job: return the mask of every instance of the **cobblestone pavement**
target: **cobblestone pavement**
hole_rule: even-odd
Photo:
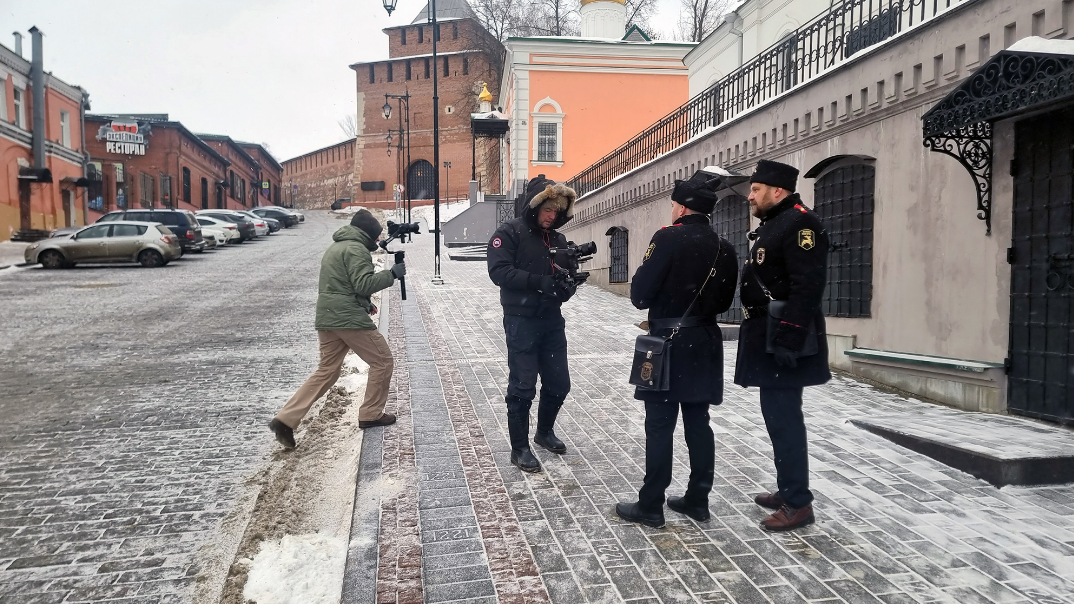
[[[501,309],[483,263],[450,261],[443,255],[444,285],[431,285],[432,238],[424,233],[407,246],[409,300],[403,310],[409,358],[416,465],[422,474],[417,493],[425,601],[516,601],[518,583],[554,603],[601,602],[884,602],[889,604],[919,602],[1074,602],[1074,486],[999,489],[852,426],[848,419],[882,413],[933,414],[934,405],[893,395],[845,377],[805,392],[817,525],[789,534],[767,534],[757,526],[767,512],[752,503],[752,494],[775,488],[770,445],[760,413],[757,392],[728,384],[725,403],[712,411],[717,450],[717,478],[710,504],[713,519],[700,524],[666,509],[667,528],[649,529],[622,522],[611,511],[616,500],[634,501],[643,475],[643,408],[626,383],[636,323],[645,316],[625,299],[587,285],[565,308],[573,388],[558,422],[556,433],[568,443],[568,455],[558,456],[535,447],[546,472],[527,476],[510,465],[503,396],[507,378]],[[677,435],[675,478],[668,495],[683,492],[689,462],[680,429]],[[503,540],[519,527],[529,548],[511,549],[514,567],[496,563]],[[446,576],[429,559],[454,553],[461,568]],[[526,560],[533,557],[541,581],[524,584]],[[430,374],[434,363],[439,376],[422,376],[432,387],[417,391],[415,370]],[[727,345],[725,376],[733,376],[734,342]],[[496,494],[503,487],[511,509],[496,508]],[[426,508],[444,508],[436,523],[426,519]],[[486,530],[489,513],[498,518],[499,532]],[[397,601],[381,583],[379,601]],[[452,428],[426,441],[444,423]]]
[[[195,553],[215,540],[217,525],[242,493],[244,479],[253,474],[277,448],[264,424],[317,363],[317,343],[312,327],[318,261],[340,221],[309,211],[305,223],[262,240],[186,257],[159,270],[134,266],[84,267],[61,271],[12,268],[0,274],[0,414],[5,420],[0,444],[0,603],[115,601],[124,603],[191,602],[196,578]]]

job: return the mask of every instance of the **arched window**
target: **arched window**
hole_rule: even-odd
[[[874,194],[875,178],[874,158],[857,155],[839,155],[822,160],[804,175],[808,178],[814,178],[814,210],[822,222],[830,240],[827,281],[822,306],[827,316],[848,317],[871,317]]]
[[[749,257],[749,247],[747,235],[750,229],[749,216],[749,204],[746,197],[732,194],[720,199],[711,216],[714,231],[733,245],[738,259],[742,261]],[[732,305],[730,309],[716,318],[721,323],[738,323],[742,322],[741,304],[737,291]]]
[[[433,165],[428,161],[423,159],[414,162],[408,170],[407,181],[407,187],[411,194],[411,199],[419,200],[426,199],[433,199],[435,183],[434,180],[435,175]]]
[[[189,168],[183,166],[182,171],[182,200],[187,203],[191,203],[191,172]]]
[[[532,131],[532,156],[534,164],[562,166],[563,158],[563,122],[564,114],[560,105],[554,100],[549,97],[545,97],[535,105],[531,113]]]
[[[611,238],[609,243],[611,260],[609,271],[609,283],[626,283],[629,279],[628,254],[629,250],[628,245],[628,230],[624,227],[616,226],[609,229],[606,233]]]

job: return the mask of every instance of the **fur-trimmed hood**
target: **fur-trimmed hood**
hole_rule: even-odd
[[[541,175],[530,181],[527,191],[530,195],[525,211],[525,216],[531,223],[536,224],[536,219],[540,206],[547,202],[551,204],[557,211],[557,217],[550,228],[558,229],[568,222],[573,216],[574,207],[577,196],[576,192],[564,184],[545,179]]]

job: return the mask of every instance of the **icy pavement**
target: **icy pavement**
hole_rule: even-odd
[[[0,269],[25,262],[25,250],[29,243],[8,241],[0,241]]]
[[[757,526],[767,512],[752,503],[752,495],[775,488],[770,446],[761,416],[757,392],[727,384],[725,403],[712,411],[717,450],[717,478],[710,505],[712,520],[700,524],[666,509],[667,528],[649,529],[622,522],[611,511],[616,500],[634,500],[643,475],[644,413],[626,382],[636,323],[645,316],[625,299],[586,285],[565,308],[573,387],[556,428],[569,447],[564,457],[535,448],[546,472],[528,476],[510,465],[503,397],[507,377],[501,309],[483,263],[443,261],[444,286],[431,286],[432,238],[424,233],[407,246],[409,300],[393,313],[392,349],[406,349],[406,363],[398,363],[390,406],[400,411],[400,424],[383,430],[384,447],[375,451],[386,475],[402,480],[407,490],[381,499],[375,583],[378,602],[621,602],[908,602],[1074,602],[1074,486],[1000,489],[852,426],[848,419],[883,414],[929,414],[935,406],[887,393],[843,376],[805,392],[817,524],[790,534],[767,534]],[[687,452],[679,430],[676,446],[676,478],[668,495],[681,494],[688,473]],[[725,376],[733,376],[734,344],[727,345]]]

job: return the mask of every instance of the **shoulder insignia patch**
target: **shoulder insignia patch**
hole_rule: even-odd
[[[796,204],[794,207],[803,213],[807,213],[809,211],[805,208],[800,204]]]
[[[815,237],[814,232],[810,229],[801,229],[798,234],[798,245],[803,249],[808,251],[815,247]]]
[[[501,239],[499,237],[495,237],[492,242],[492,247],[497,248],[501,247],[502,243]]]
[[[766,252],[765,248],[757,248],[756,253],[756,260],[759,265],[764,263]]]
[[[650,243],[644,256],[644,260],[648,260],[650,257],[655,248],[655,243]]]

